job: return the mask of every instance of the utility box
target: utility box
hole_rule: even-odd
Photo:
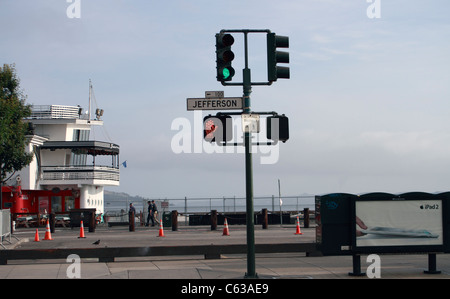
[[[316,236],[316,241],[319,251],[321,251],[323,255],[346,255],[351,254],[352,236],[352,222],[351,211],[352,203],[357,196],[355,195],[343,193],[334,193],[314,197],[315,198]]]
[[[163,215],[163,227],[171,227],[172,225],[172,213],[170,212],[164,212]]]

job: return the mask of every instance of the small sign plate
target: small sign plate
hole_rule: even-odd
[[[205,98],[224,98],[224,91],[205,91]]]
[[[244,133],[259,133],[260,131],[260,115],[258,114],[242,114],[242,129]]]

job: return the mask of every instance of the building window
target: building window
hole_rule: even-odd
[[[83,130],[75,129],[73,132],[73,137],[72,141],[89,141],[89,136],[90,130]]]
[[[70,211],[70,210],[75,208],[75,198],[72,196],[65,196],[65,210],[66,212]]]
[[[39,214],[47,214],[49,210],[49,200],[47,196],[40,196],[38,200],[39,202]]]
[[[74,166],[85,166],[86,162],[87,154],[83,153],[76,152],[72,152],[71,155],[71,165]],[[82,130],[76,129],[74,130],[73,131],[73,141],[89,141],[89,138],[90,130]]]
[[[62,212],[62,200],[61,196],[52,196],[51,199],[51,209],[52,213],[61,212]]]

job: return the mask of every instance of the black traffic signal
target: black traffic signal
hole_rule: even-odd
[[[204,137],[205,141],[218,143],[223,142],[230,141],[232,138],[232,117],[228,115],[218,115],[214,116],[208,115],[203,120],[203,125]]]
[[[235,56],[230,47],[234,44],[234,37],[230,34],[218,33],[220,34],[216,34],[216,52],[217,74],[217,80],[222,82],[227,81],[231,81],[235,73],[235,71],[232,66],[232,62]]]
[[[277,80],[278,78],[289,79],[290,77],[290,71],[289,67],[276,66],[279,63],[289,63],[289,53],[287,52],[277,51],[277,48],[289,48],[289,38],[284,36],[278,36],[274,33],[267,33],[267,49],[268,71],[268,81],[272,82]]]
[[[271,140],[278,141],[286,142],[289,138],[289,122],[288,117],[287,117],[283,114],[283,115],[279,116],[281,115],[272,116],[268,117],[266,123],[267,128],[266,133],[266,137]]]

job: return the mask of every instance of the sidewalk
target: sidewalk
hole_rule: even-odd
[[[65,248],[92,248],[96,246],[116,247],[139,246],[165,246],[215,244],[246,244],[246,226],[230,226],[230,236],[223,236],[221,228],[216,231],[210,231],[209,227],[180,227],[178,231],[172,232],[169,227],[164,229],[164,237],[158,237],[158,227],[145,228],[137,227],[135,232],[129,232],[128,227],[112,228],[100,227],[93,233],[85,233],[86,239],[78,239],[78,229],[58,229],[52,234],[53,240],[43,241],[45,229],[39,229],[41,242],[34,242],[34,229],[21,229],[15,232],[14,236],[18,237],[19,241],[12,238],[13,244],[9,245],[9,250],[20,249]],[[116,258],[115,262],[98,262],[98,259],[82,259],[79,265],[81,279],[237,279],[243,278],[247,270],[246,254],[222,255],[221,259],[205,259],[200,252],[198,256],[173,256]],[[256,254],[256,272],[259,278],[270,279],[368,279],[368,276],[354,277],[347,274],[352,271],[352,256],[305,257],[305,253],[274,253],[272,254]],[[418,255],[380,255],[381,261],[380,273],[382,278],[393,278],[450,279],[450,254],[437,254],[437,268],[442,274],[431,275],[422,273],[428,266],[428,257],[425,253]],[[66,279],[74,268],[73,261],[60,260],[10,260],[7,265],[0,265],[0,279],[24,279],[37,278]],[[264,243],[315,242],[315,228],[302,229],[303,235],[295,235],[295,225],[279,226],[274,225],[265,230],[255,226],[255,243]],[[366,263],[366,255],[361,255],[361,270],[369,273],[372,262]],[[91,244],[100,239],[100,245]]]

